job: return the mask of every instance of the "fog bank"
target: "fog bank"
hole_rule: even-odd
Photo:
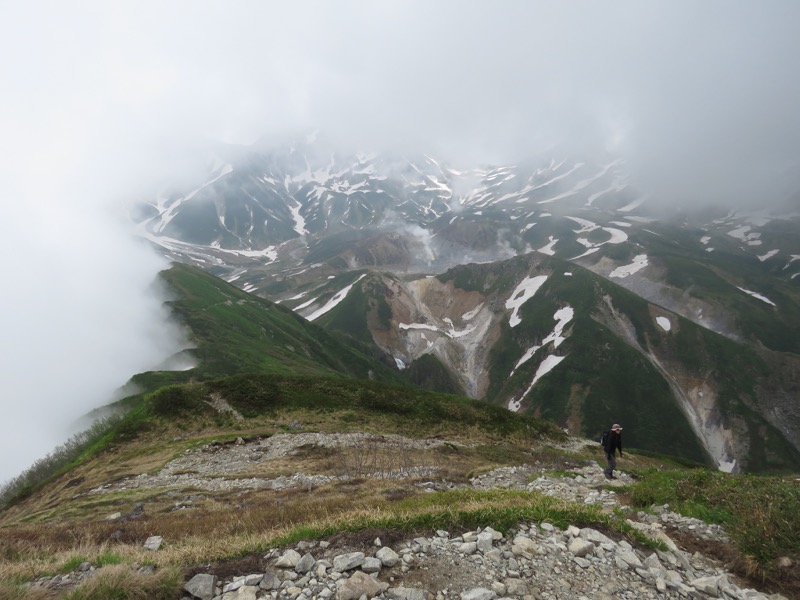
[[[160,301],[148,288],[163,263],[131,237],[123,220],[125,203],[190,177],[203,168],[207,141],[243,144],[292,136],[319,128],[343,147],[433,153],[457,164],[513,163],[534,156],[615,152],[625,157],[635,182],[663,207],[706,203],[761,206],[796,195],[800,185],[800,73],[794,64],[800,53],[800,2],[780,0],[759,3],[742,0],[628,0],[541,2],[305,1],[279,4],[248,0],[61,2],[5,3],[0,12],[0,82],[0,202],[8,227],[1,239],[5,281],[0,308],[4,336],[2,350],[3,414],[10,433],[2,438],[2,480],[14,474],[61,439],[66,422],[101,403],[133,373],[153,366],[184,343],[168,323]]]

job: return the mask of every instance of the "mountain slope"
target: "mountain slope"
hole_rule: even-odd
[[[408,381],[550,416],[565,427],[592,437],[616,419],[625,419],[633,436],[657,430],[655,444],[700,460],[708,454],[724,469],[769,469],[795,464],[800,446],[800,405],[796,372],[800,363],[800,217],[789,205],[785,211],[658,210],[631,182],[624,163],[613,156],[541,158],[510,165],[461,168],[429,156],[348,154],[311,138],[289,146],[220,150],[216,163],[196,186],[146,200],[137,229],[169,257],[197,265],[235,285],[286,306],[338,335],[373,348],[367,352],[394,363]],[[531,251],[547,262],[540,272],[530,266]],[[519,307],[512,296],[519,285]]]
[[[711,596],[709,581],[741,600],[753,597],[752,587],[794,595],[799,585],[795,574],[798,488],[790,479],[740,476],[683,468],[668,459],[628,452],[616,482],[602,477],[600,447],[591,440],[569,439],[553,425],[478,401],[371,382],[336,378],[238,375],[211,382],[167,387],[151,395],[70,467],[33,494],[0,511],[3,547],[0,557],[0,596],[25,600],[127,597],[176,598],[197,573],[219,576],[233,595],[268,598],[271,587],[310,589],[308,596],[345,597],[358,578],[403,586],[406,593],[465,592],[492,580],[517,590],[550,589],[554,583],[568,595],[579,589],[589,594],[635,589],[639,597]],[[412,537],[413,560],[398,561],[398,569],[382,563],[374,579],[337,565],[353,551],[380,557]],[[658,561],[676,574],[645,578],[632,567],[638,560],[655,567]],[[312,571],[275,561],[288,549],[295,549]],[[743,578],[758,568],[758,581],[718,579],[721,564]],[[721,521],[725,528],[689,517],[700,512]],[[578,548],[574,541],[594,539],[598,549]],[[763,495],[781,500],[763,511]],[[191,585],[185,589],[196,597],[210,596]],[[481,548],[463,546],[478,539]]]
[[[207,379],[240,373],[260,373],[290,375],[337,375],[367,379],[374,378],[389,382],[398,382],[402,380],[394,370],[380,363],[377,355],[368,356],[369,348],[361,348],[332,335],[286,308],[243,291],[195,267],[183,264],[176,264],[160,274],[175,296],[169,303],[173,316],[190,331],[193,348],[184,352],[192,355],[196,366],[184,371],[167,371],[138,374],[132,381],[147,392],[168,383]]]
[[[459,266],[439,276],[403,278],[396,275],[375,273],[360,276],[334,306],[315,320],[333,332],[358,332],[359,339],[372,342],[404,368],[425,357],[430,370],[436,365],[450,376],[437,376],[444,386],[458,385],[461,393],[552,420],[576,435],[595,437],[613,421],[625,422],[627,442],[637,447],[702,461],[710,459],[721,468],[754,470],[796,468],[800,460],[796,442],[800,437],[796,421],[771,418],[771,414],[791,409],[792,401],[781,403],[773,398],[775,376],[789,376],[792,363],[780,366],[771,358],[778,354],[736,342],[689,321],[575,265],[536,253],[497,263]],[[319,300],[298,310],[310,316],[341,284],[317,290]]]

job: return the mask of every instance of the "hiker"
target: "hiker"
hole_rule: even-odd
[[[604,472],[606,479],[616,479],[613,473],[616,467],[616,451],[618,448],[620,457],[623,457],[621,437],[622,427],[618,424],[614,424],[610,431],[606,432],[603,437],[603,444],[607,462],[607,466]]]

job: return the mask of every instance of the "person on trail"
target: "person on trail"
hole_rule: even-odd
[[[614,424],[609,432],[603,436],[604,441],[603,445],[607,461],[607,466],[604,472],[606,479],[616,479],[613,473],[616,467],[616,450],[619,450],[619,457],[623,456],[621,439],[622,427],[618,424]]]

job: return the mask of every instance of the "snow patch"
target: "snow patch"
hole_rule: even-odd
[[[295,224],[294,230],[300,235],[304,235],[308,233],[305,227],[305,220],[300,213],[301,205],[298,201],[294,207],[289,207],[291,213],[294,218]]]
[[[173,219],[182,203],[191,200],[195,195],[208,186],[212,184],[233,171],[233,167],[229,164],[225,164],[220,170],[218,175],[183,197],[177,200],[166,210],[159,215],[161,222],[155,229],[158,233],[163,232],[169,222]]]
[[[635,273],[648,265],[648,260],[647,255],[643,254],[635,256],[633,261],[631,264],[618,267],[611,272],[609,276],[617,278],[624,278]]]
[[[510,376],[522,365],[535,355],[535,353],[543,346],[539,345],[535,345],[527,350],[523,355],[517,362],[509,375]]]
[[[756,292],[737,286],[736,286],[739,290],[744,292],[749,295],[762,301],[773,306],[777,305],[766,297]]]
[[[471,310],[467,312],[462,315],[462,320],[468,321],[474,318],[478,313],[484,305],[484,303],[482,303],[477,306]]]
[[[618,244],[627,241],[628,235],[623,231],[615,228],[603,227],[602,230],[610,234],[611,238],[597,245],[601,245],[605,243],[610,244]]]
[[[328,312],[340,303],[347,295],[354,285],[366,276],[366,273],[360,276],[357,280],[334,295],[324,306],[310,314],[306,319],[309,321],[313,321]]]
[[[521,306],[536,293],[546,280],[548,276],[538,276],[533,278],[527,277],[519,284],[506,302],[505,309],[513,309],[512,315],[510,316],[509,323],[512,328],[519,324],[521,320],[518,316],[518,311]]]
[[[565,218],[572,220],[582,226],[580,230],[574,230],[575,234],[587,233],[597,229],[599,227],[596,223],[583,219],[575,217],[567,216]]]
[[[749,243],[752,241],[758,240],[761,234],[757,232],[751,232],[752,227],[748,225],[745,225],[726,233],[728,235],[744,242]]]
[[[700,243],[704,245],[707,245],[711,239],[710,236],[704,236],[700,238]]]
[[[555,253],[553,249],[554,245],[558,242],[558,239],[553,237],[554,236],[549,236],[549,243],[538,250],[538,252],[548,255],[553,256]]]
[[[783,268],[783,270],[787,269],[792,263],[798,260],[800,260],[800,255],[790,255],[790,258],[787,263]]]
[[[775,249],[770,251],[769,251],[763,255],[761,255],[757,256],[760,261],[763,262],[767,260],[778,253],[781,250]]]
[[[564,173],[554,177],[547,181],[534,187],[526,191],[533,191],[547,186],[555,182],[565,178],[586,164],[581,162],[582,163],[577,163],[568,171]],[[558,169],[562,165],[564,161],[563,161],[556,166],[554,170]]]
[[[294,308],[294,311],[298,311],[303,309],[311,305],[316,302],[318,298],[316,297]]]
[[[598,247],[591,247],[585,252],[569,260],[576,260],[594,253],[600,250],[600,248]]]
[[[400,323],[398,327],[402,330],[428,330],[437,332],[441,330],[437,327],[429,324],[419,323],[409,323],[411,324]]]
[[[540,379],[558,365],[562,361],[567,357],[565,356],[548,355],[539,366],[533,380],[525,392],[517,399],[510,400],[508,404],[508,409],[517,412],[520,410],[522,400],[528,395],[538,381]]]
[[[634,210],[640,206],[645,201],[644,197],[633,201],[627,205],[617,209],[617,212],[629,212]]]
[[[671,323],[668,318],[659,316],[660,317],[656,317],[656,322],[665,332],[669,332],[671,329]]]
[[[537,351],[552,342],[554,348],[556,348],[566,339],[563,335],[563,330],[566,325],[574,316],[574,309],[568,305],[556,311],[553,317],[557,322],[552,332],[542,340],[542,344],[534,346],[526,351],[513,368],[509,376],[510,376],[523,364],[533,357]]]
[[[608,193],[613,192],[619,192],[625,189],[627,185],[619,183],[616,183],[605,189],[599,192],[594,193],[587,198],[586,206],[592,206],[593,202],[598,198]]]

